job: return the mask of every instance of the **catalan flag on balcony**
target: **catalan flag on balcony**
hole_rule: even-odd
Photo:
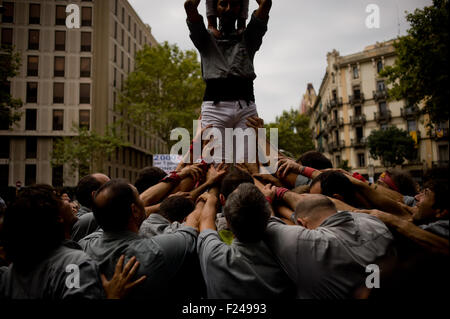
[[[444,130],[440,128],[437,128],[436,131],[436,137],[438,138],[442,138],[444,135]]]
[[[417,131],[410,131],[410,133],[409,131],[410,135],[413,139],[415,143],[415,146],[417,149],[418,145],[418,136]]]

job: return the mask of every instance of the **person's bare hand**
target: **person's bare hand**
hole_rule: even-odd
[[[206,180],[211,183],[216,183],[220,181],[226,174],[227,172],[228,166],[223,163],[220,163],[216,168],[212,163],[210,166],[207,172],[206,176]]]
[[[278,165],[277,176],[280,178],[284,178],[291,172],[295,173],[296,174],[300,174],[302,166],[291,159],[285,158],[279,160]]]
[[[258,117],[254,116],[255,117],[251,117],[247,118],[247,120],[246,125],[251,128],[255,129],[257,132],[258,128],[264,128],[264,120]]]
[[[266,184],[261,191],[266,198],[268,197],[269,198],[273,201],[275,198],[276,194],[276,190],[277,188],[271,184]]]
[[[107,299],[120,299],[126,296],[135,286],[140,284],[146,279],[145,275],[141,277],[136,281],[132,281],[132,278],[136,272],[140,262],[136,261],[136,257],[132,257],[123,268],[124,259],[124,255],[122,255],[117,262],[114,274],[111,280],[109,282],[103,273],[101,274],[102,284],[104,288],[106,295]]]
[[[184,197],[186,198],[192,201],[193,201],[193,199],[190,192],[183,192],[179,191],[181,192],[177,192],[173,194],[171,194],[167,197],[180,196]]]
[[[204,173],[202,167],[201,169],[201,164],[197,163],[197,164],[190,165],[183,168],[178,174],[181,179],[183,179],[190,176],[195,180],[193,181],[199,181],[202,177]]]
[[[217,28],[213,27],[208,27],[208,28],[213,35],[216,39],[221,39],[223,35],[222,36],[222,32],[220,32]]]
[[[203,201],[205,203],[212,200],[216,200],[218,198],[214,195],[209,193],[210,192],[205,192],[200,196],[198,197],[200,198],[198,198],[196,203],[200,203],[198,202]]]

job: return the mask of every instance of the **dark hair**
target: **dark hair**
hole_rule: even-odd
[[[414,180],[409,172],[393,169],[389,170],[387,170],[387,172],[397,187],[399,191],[402,195],[411,196],[415,196],[417,193],[417,184]]]
[[[322,173],[312,180],[311,187],[319,181],[321,185],[322,194],[326,196],[331,197],[335,194],[341,195],[346,203],[353,204],[355,200],[355,190],[354,186],[351,182],[343,173],[335,171],[328,171]]]
[[[257,242],[262,239],[270,216],[270,212],[269,205],[264,196],[254,184],[248,183],[243,183],[237,187],[237,191],[229,195],[224,208],[224,213],[227,220],[234,235],[242,242]]]
[[[241,184],[245,183],[249,183],[254,184],[254,181],[252,177],[249,173],[243,171],[233,166],[223,179],[221,185],[220,193],[226,198]]]
[[[60,222],[60,211],[62,207],[62,201],[56,194],[52,186],[46,185],[35,185],[22,188],[14,202],[6,210],[4,220],[4,229],[5,249],[8,257],[21,272],[31,268],[46,257],[49,252],[59,246],[64,239],[64,227],[62,222]]]
[[[435,209],[450,209],[449,201],[448,188],[448,165],[443,167],[437,167],[427,171],[424,177],[424,188],[430,188],[433,192],[435,197],[435,201],[432,207]]]
[[[102,185],[102,183],[92,175],[88,175],[81,178],[76,187],[75,193],[77,201],[83,206],[88,208],[92,208],[93,206],[92,192],[98,190]]]
[[[161,203],[160,208],[160,214],[167,218],[169,221],[174,222],[176,221],[181,223],[195,208],[194,203],[190,200],[183,196],[172,196],[167,198]]]
[[[331,168],[333,168],[331,161],[327,158],[321,153],[316,151],[309,151],[305,153],[296,161],[299,162],[304,166],[310,167],[319,170]]]
[[[166,174],[162,169],[157,167],[150,166],[144,168],[140,171],[137,179],[134,184],[134,185],[137,189],[140,195],[142,193],[149,188],[155,185],[162,179],[166,176]]]
[[[106,231],[119,231],[127,229],[129,219],[132,213],[131,205],[136,202],[136,195],[131,185],[126,181],[122,179],[115,179],[109,181],[100,187],[95,194],[93,205],[93,211],[95,219],[102,229]],[[104,198],[98,199],[101,194],[104,194]]]

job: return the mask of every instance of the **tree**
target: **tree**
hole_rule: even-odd
[[[126,118],[144,127],[148,127],[155,134],[168,142],[171,130],[178,127],[186,128],[192,133],[193,120],[198,118],[204,90],[204,83],[201,77],[201,68],[197,58],[197,53],[192,50],[182,51],[175,45],[170,45],[166,42],[161,45],[151,47],[147,46],[137,53],[135,70],[129,74],[118,104],[118,110],[124,113]]]
[[[102,135],[84,128],[74,127],[73,131],[77,136],[59,138],[54,141],[51,164],[54,168],[65,164],[69,164],[71,168],[71,174],[74,175],[78,170],[82,171],[82,175],[97,172],[101,172],[103,168],[103,161],[115,151],[119,148],[127,145],[120,136],[116,135],[114,130],[108,129],[107,133]]]
[[[278,145],[279,149],[291,154],[296,159],[306,152],[314,149],[314,144],[312,138],[312,133],[309,127],[309,119],[305,114],[300,114],[298,110],[291,109],[290,111],[283,111],[282,116],[277,116],[275,122],[267,124],[266,127],[267,131],[271,128],[278,128]]]
[[[23,104],[21,100],[19,99],[12,98],[10,92],[10,87],[8,79],[17,75],[20,67],[20,57],[19,53],[14,53],[12,47],[1,47],[0,50],[0,129],[8,129],[16,122],[20,120],[22,114],[19,110]]]
[[[406,36],[399,38],[394,44],[397,56],[394,66],[387,66],[381,75],[389,78],[387,82],[393,85],[389,92],[390,97],[397,100],[405,99],[409,105],[417,105],[423,101],[424,105],[423,112],[429,114],[432,122],[437,123],[449,120],[449,109],[448,102],[450,98],[449,76],[448,72],[449,66],[448,60],[449,50],[449,0],[433,0],[433,5],[422,9],[416,9],[414,13],[406,15],[411,25]]]
[[[416,153],[415,142],[413,138],[409,134],[409,133],[394,126],[393,126],[383,130],[378,130],[372,131],[371,135],[368,138],[368,145],[371,156],[375,159],[381,158],[384,167],[389,167],[402,164],[406,159],[410,160],[414,159]]]

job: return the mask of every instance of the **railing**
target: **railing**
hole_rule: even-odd
[[[362,115],[358,115],[353,117],[354,116],[350,116],[350,121],[351,125],[361,124],[365,124],[366,122],[366,117],[363,113]]]
[[[449,163],[449,160],[440,160],[438,161],[433,161],[432,164],[433,167],[448,167]]]
[[[363,148],[365,147],[367,143],[365,138],[359,138],[355,139],[351,139],[351,146],[355,148]]]
[[[420,112],[419,108],[416,106],[411,106],[413,107],[409,107],[401,108],[401,116],[406,119],[410,119],[418,117],[418,116]]]
[[[389,122],[392,118],[392,113],[389,109],[388,111],[382,112],[374,112],[374,117],[375,121],[379,123],[380,122]]]
[[[357,95],[350,95],[349,98],[349,103],[352,105],[358,105],[363,104],[365,100],[364,95],[364,93],[361,93]]]
[[[342,140],[341,140],[337,142],[335,141],[331,141],[333,142],[328,143],[328,150],[333,151],[339,151],[343,148],[345,147],[345,142]]]
[[[373,99],[378,102],[379,101],[388,99],[388,92],[385,88],[384,90],[379,90],[373,91]]]
[[[443,139],[448,139],[448,128],[436,128],[431,131],[431,137],[438,140]]]

